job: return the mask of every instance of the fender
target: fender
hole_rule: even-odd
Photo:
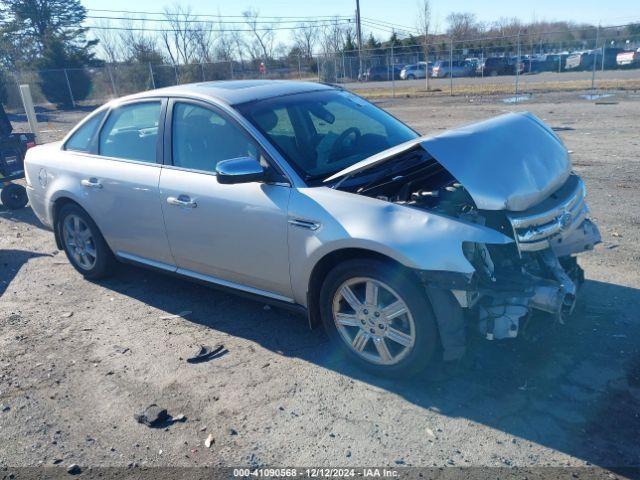
[[[469,274],[474,272],[474,268],[465,257],[462,250],[462,243],[466,241],[493,244],[513,243],[512,239],[490,228],[418,209],[323,187],[293,190],[290,205],[289,246],[292,288],[295,300],[306,306],[306,293],[311,273],[315,265],[326,255],[337,250],[352,248],[364,249],[384,255],[411,269],[446,271]],[[316,230],[299,226],[300,220],[317,224]]]

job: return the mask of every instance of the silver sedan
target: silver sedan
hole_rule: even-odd
[[[306,313],[312,327],[323,323],[333,342],[355,363],[383,375],[409,375],[425,367],[440,346],[445,360],[459,359],[465,352],[468,324],[488,339],[515,338],[521,322],[535,310],[545,313],[546,322],[560,322],[571,314],[583,273],[574,256],[600,242],[598,230],[588,218],[583,182],[572,172],[567,152],[557,135],[531,114],[509,114],[426,138],[375,106],[347,91],[315,83],[276,81],[234,81],[176,86],[117,99],[94,111],[61,141],[29,149],[25,163],[30,204],[41,222],[53,230],[58,247],[64,250],[73,266],[87,278],[96,279],[111,273],[117,260],[139,264],[248,294]]]

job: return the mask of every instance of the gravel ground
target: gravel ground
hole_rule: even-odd
[[[309,331],[304,318],[179,279],[123,265],[115,277],[94,283],[82,279],[56,249],[52,233],[43,230],[29,208],[13,212],[0,208],[0,466],[70,465],[95,466],[303,465],[478,466],[568,466],[596,465],[613,468],[640,464],[640,344],[640,273],[640,182],[638,126],[640,95],[611,97],[606,105],[584,100],[573,94],[546,95],[523,104],[507,106],[495,98],[411,99],[381,102],[383,106],[424,134],[512,110],[530,110],[556,128],[573,154],[574,168],[586,181],[592,215],[602,230],[603,244],[582,258],[587,278],[574,315],[563,325],[533,325],[525,339],[492,343],[476,338],[464,363],[453,365],[435,364],[431,370],[409,382],[385,381],[355,371],[330,350],[322,331]],[[161,429],[138,425],[132,416],[152,402],[187,418]],[[42,112],[48,139],[58,138],[86,112]],[[184,360],[200,345],[223,343],[229,352],[207,363],[192,365]],[[208,449],[204,444],[210,433],[215,441]],[[16,129],[25,128],[16,116]]]

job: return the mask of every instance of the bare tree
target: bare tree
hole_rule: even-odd
[[[312,58],[314,50],[318,42],[320,31],[317,25],[312,22],[299,23],[296,29],[292,31],[292,38],[294,45],[300,53],[303,56],[308,59]]]
[[[126,20],[122,22],[122,29],[119,33],[119,42],[121,46],[123,59],[129,62],[152,63],[158,63],[164,59],[158,48],[157,37],[146,33],[144,27],[145,25],[144,20],[139,21]]]
[[[92,33],[98,40],[99,53],[108,63],[116,63],[122,59],[123,49],[119,36],[112,27],[110,20],[101,20],[95,25],[99,28],[92,29]]]
[[[243,66],[244,62],[244,53],[247,49],[247,43],[244,38],[241,32],[236,30],[231,32],[231,39],[232,43],[235,47],[236,52],[238,56],[238,59]]]
[[[273,50],[275,37],[275,33],[272,25],[269,24],[259,23],[259,11],[252,9],[248,9],[242,13],[245,22],[253,34],[254,42],[249,43],[250,53],[255,61],[256,60],[261,57],[265,61],[273,56]]]
[[[425,87],[428,92],[430,88],[429,85],[429,46],[431,35],[431,20],[432,12],[430,0],[421,0],[418,5],[417,20],[417,29],[420,35],[423,39],[423,49],[425,57]]]
[[[476,14],[464,12],[453,12],[448,15],[446,19],[448,26],[447,33],[453,41],[462,41],[469,40],[480,35],[483,26],[476,20]]]
[[[346,36],[346,29],[344,24],[336,17],[327,22],[324,26],[320,34],[319,39],[323,51],[326,55],[338,53],[343,48]]]
[[[211,22],[200,23],[194,24],[192,35],[195,49],[195,56],[198,63],[212,63],[215,57],[214,42],[213,33],[214,27]]]
[[[228,31],[220,16],[219,15],[217,30],[218,28],[218,33],[215,51],[215,55],[216,59],[226,62],[230,62],[233,60],[234,42],[233,32]]]
[[[197,36],[196,31],[200,29],[194,28],[196,24],[196,17],[192,15],[190,7],[185,7],[178,4],[170,8],[165,8],[164,15],[169,27],[161,31],[160,35],[167,54],[170,60],[174,65],[181,64],[189,64],[193,60],[196,53]]]

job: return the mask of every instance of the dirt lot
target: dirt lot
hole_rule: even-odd
[[[600,105],[572,93],[547,95],[519,105],[507,105],[495,98],[455,98],[386,100],[381,105],[425,134],[511,110],[530,110],[556,128],[573,154],[574,168],[586,181],[593,218],[600,225],[604,243],[582,259],[587,278],[575,313],[565,325],[542,325],[526,340],[492,343],[477,338],[463,364],[439,365],[412,382],[385,381],[354,371],[330,350],[323,332],[309,331],[304,318],[182,280],[123,265],[116,277],[95,284],[82,279],[57,250],[51,233],[42,229],[30,209],[14,212],[0,209],[0,466],[67,465],[119,466],[269,465],[564,466],[597,465],[613,468],[640,464],[640,289],[640,138],[638,134],[640,96],[625,92]],[[132,415],[154,401],[187,421],[154,430],[135,422]],[[85,113],[42,113],[49,140],[58,137]],[[229,353],[207,363],[192,365],[184,361],[200,344],[224,343]],[[209,449],[203,445],[209,433],[216,441]]]

